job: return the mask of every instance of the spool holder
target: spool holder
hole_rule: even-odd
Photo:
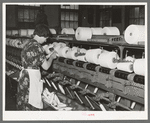
[[[100,65],[92,64],[94,63],[90,63],[86,65],[86,68],[87,70],[96,71],[96,67]]]
[[[73,62],[76,60],[70,59],[66,59],[66,62],[64,63],[71,65],[73,65]]]
[[[110,74],[111,69],[110,68],[100,67],[99,70],[99,72],[106,73],[106,74]]]
[[[139,83],[140,84],[145,85],[145,81],[144,76],[139,75],[135,75],[133,80],[134,80],[135,83]]]
[[[123,80],[128,80],[128,76],[130,73],[119,70],[117,70],[116,72],[115,70],[114,76],[118,78],[125,79]]]
[[[59,57],[58,60],[60,62],[65,63],[65,58],[63,57]]]
[[[76,61],[75,64],[76,67],[84,68],[84,63],[86,62],[80,61]]]

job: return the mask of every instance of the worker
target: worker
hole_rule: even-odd
[[[24,111],[31,110],[39,110],[43,109],[43,107],[42,96],[41,96],[43,89],[43,82],[41,81],[41,77],[40,68],[41,66],[44,70],[48,70],[52,63],[52,62],[56,57],[56,52],[54,51],[51,52],[47,55],[46,56],[44,52],[44,48],[40,45],[45,42],[48,37],[49,37],[50,33],[48,26],[44,24],[40,24],[36,26],[34,32],[34,38],[29,41],[25,46],[23,49],[22,54],[21,52],[22,65],[24,69],[20,72],[20,76],[18,80],[19,81],[17,91],[17,109],[20,110],[26,110]]]
[[[44,11],[44,9],[40,8],[39,12],[38,13],[35,21],[35,25],[42,24],[44,24],[48,26],[48,23],[47,16]]]

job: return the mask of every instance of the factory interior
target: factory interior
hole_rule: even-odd
[[[6,37],[5,46],[6,50],[5,57],[5,111],[17,111],[17,97],[19,78],[21,71],[23,70],[21,54],[28,42],[32,41],[35,27],[38,22],[37,20],[44,16],[52,37],[47,38],[44,46],[48,47],[46,51],[50,53],[55,51],[57,56],[52,62],[51,66],[46,71],[40,66],[41,78],[43,85],[41,94],[40,94],[43,105],[42,111],[145,111],[145,52],[145,36],[146,32],[145,23],[145,5],[100,5],[60,4],[53,5],[49,4],[17,4],[9,5],[6,5]]]

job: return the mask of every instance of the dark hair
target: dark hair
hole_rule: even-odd
[[[48,26],[44,24],[40,24],[36,25],[36,26],[33,34],[36,35],[40,36],[41,37],[51,37],[52,35],[50,31]]]

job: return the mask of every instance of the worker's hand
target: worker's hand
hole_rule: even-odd
[[[50,57],[52,59],[56,59],[57,57],[57,52],[56,51],[52,51],[54,52],[51,52],[46,56],[48,60]]]
[[[46,54],[50,54],[50,52],[54,51],[53,45],[51,44],[47,45],[44,45],[43,48]]]
[[[55,51],[53,51],[50,57],[52,57],[52,59],[56,59],[57,57],[57,52]]]

